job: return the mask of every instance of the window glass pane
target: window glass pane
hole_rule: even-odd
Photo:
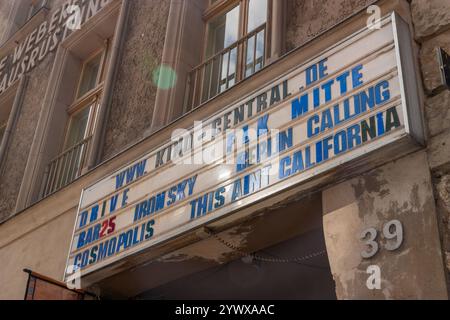
[[[238,40],[239,24],[239,16],[240,6],[237,6],[227,13],[214,19],[214,20],[209,23],[208,31],[209,30],[207,50],[207,57],[210,57],[227,47],[234,43]]]
[[[223,57],[221,73],[219,92],[223,92],[224,91],[235,84],[236,77],[237,61],[237,48],[233,48],[232,50],[224,54]]]
[[[78,98],[82,96],[88,92],[96,87],[98,74],[100,72],[100,68],[102,53],[100,53],[91,60],[85,64],[82,74],[81,79],[79,91],[77,96]]]
[[[231,48],[230,50],[214,57],[210,62],[206,64],[204,68],[203,87],[203,91],[202,100],[203,102],[211,98],[235,84],[236,80],[237,60],[237,48]],[[210,58],[230,46],[237,42],[239,35],[239,16],[240,6],[237,6],[225,14],[214,19],[208,24],[208,39],[206,57]]]
[[[69,128],[67,135],[66,143],[64,149],[66,150],[72,147],[86,138],[87,128],[91,107],[87,107],[82,110],[71,117]]]
[[[14,23],[16,28],[15,32],[18,28],[19,29],[28,21],[30,8],[30,3],[28,2],[21,2],[18,7],[17,12],[14,18]]]
[[[264,41],[265,43],[265,31],[263,30],[257,34],[257,38],[256,57],[255,68],[255,72],[261,69],[262,69],[264,62],[265,46]]]
[[[245,76],[247,77],[253,74],[253,64],[255,48],[255,36],[252,36],[247,42],[246,67]]]
[[[30,7],[29,18],[33,17],[42,7],[44,3],[44,0],[32,0],[31,3]]]
[[[247,32],[251,32],[252,31],[266,22],[267,18],[267,0],[249,0],[248,24],[247,31]]]
[[[224,72],[224,78],[227,77],[226,89],[227,89],[235,84],[236,80],[237,62],[237,48],[232,49],[229,54],[230,58],[228,66],[228,72]]]

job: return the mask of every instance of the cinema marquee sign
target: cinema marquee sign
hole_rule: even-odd
[[[83,190],[68,259],[67,266],[76,266],[84,276],[125,258],[199,228],[243,208],[305,182],[314,183],[317,177],[358,165],[370,170],[370,159],[376,157],[388,161],[396,154],[418,148],[423,140],[412,52],[408,26],[394,14],[383,20],[381,30],[364,29],[345,39],[318,56],[277,79],[186,132],[179,131],[171,141],[119,171]]]

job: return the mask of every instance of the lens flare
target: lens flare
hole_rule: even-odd
[[[159,88],[164,89],[168,89],[172,88],[176,85],[177,81],[177,75],[175,71],[170,67],[166,65],[160,65],[154,70],[152,75],[153,81],[154,84]]]

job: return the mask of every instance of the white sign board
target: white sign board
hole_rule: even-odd
[[[403,78],[415,79],[414,68],[406,67],[404,60],[399,33],[407,32],[407,26],[395,15],[384,19],[380,30],[364,29],[255,92],[187,131],[179,130],[171,141],[124,168],[84,190],[81,199],[67,266],[77,266],[85,275],[158,244],[205,225],[226,215],[306,181],[388,146],[394,145],[403,139],[420,140],[421,132],[414,132],[414,127],[421,128],[408,113],[419,113],[417,98],[412,100],[408,93],[416,94],[417,89],[409,88]]]

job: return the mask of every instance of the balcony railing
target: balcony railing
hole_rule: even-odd
[[[189,73],[187,83],[185,99],[185,113],[196,108],[196,107],[230,88],[243,79],[251,75],[264,67],[266,51],[266,24],[263,24],[239,40],[208,59]]]
[[[78,143],[58,156],[49,163],[45,171],[44,180],[41,196],[43,198],[64,187],[71,183],[81,175],[86,163],[86,159],[91,139],[90,137]]]

